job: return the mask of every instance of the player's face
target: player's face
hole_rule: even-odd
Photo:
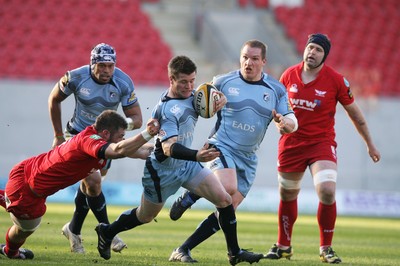
[[[110,132],[110,136],[108,140],[107,141],[112,143],[116,143],[123,140],[125,135],[125,130],[123,128],[119,128],[119,130],[115,132],[111,133]]]
[[[242,76],[248,81],[259,81],[261,78],[263,70],[263,68],[266,63],[266,59],[262,59],[262,52],[261,48],[253,47],[249,47],[251,46],[247,45],[242,48],[240,59],[241,71]]]
[[[194,89],[195,80],[196,76],[196,72],[193,72],[193,73],[189,75],[181,73],[176,77],[170,77],[172,97],[177,98],[186,98],[190,97],[192,92]]]
[[[92,73],[96,80],[101,83],[108,83],[110,80],[114,72],[115,64],[106,62],[107,63],[99,63],[95,64],[93,68]]]
[[[303,60],[305,64],[309,69],[313,69],[319,67],[322,61],[324,56],[324,52],[323,47],[319,45],[314,43],[309,43],[306,47],[304,51],[303,58]]]

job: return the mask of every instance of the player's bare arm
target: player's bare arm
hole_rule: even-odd
[[[194,150],[186,147],[181,144],[177,143],[177,137],[174,137],[167,140],[162,143],[162,147],[165,155],[174,158],[178,159],[194,161],[203,162],[207,162],[212,160],[218,157],[221,154],[214,148],[209,149],[208,144],[204,145],[200,150]]]
[[[121,141],[117,143],[111,143],[107,148],[105,154],[107,159],[113,159],[125,157],[137,158],[137,151],[154,136],[158,133],[159,129],[159,122],[155,119],[149,119],[148,124],[147,122],[146,130],[144,130],[139,134],[127,139]]]
[[[60,82],[56,83],[51,92],[48,99],[48,103],[49,113],[53,128],[54,134],[54,138],[52,146],[53,149],[56,145],[57,146],[65,141],[63,129],[62,125],[61,106],[61,102],[65,100],[68,96],[63,93],[60,89],[59,87],[62,82],[63,78]]]
[[[127,107],[123,107],[123,111],[125,115],[127,118],[128,125],[128,129],[126,130],[133,130],[142,127],[143,121],[142,114],[140,106],[141,105],[137,102],[132,105]]]
[[[361,110],[355,101],[351,104],[343,106],[351,120],[354,125],[366,144],[369,155],[374,162],[379,162],[381,156],[379,151],[376,147],[373,141],[368,128],[366,120]]]

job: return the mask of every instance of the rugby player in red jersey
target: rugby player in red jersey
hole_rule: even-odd
[[[149,120],[146,130],[131,138],[123,139],[128,125],[125,119],[114,110],[105,110],[98,116],[94,124],[88,127],[67,141],[47,152],[27,159],[15,165],[9,175],[9,179],[6,185],[5,191],[0,190],[0,194],[5,195],[6,209],[9,213],[14,224],[9,228],[6,234],[6,244],[1,245],[0,254],[13,259],[33,259],[34,255],[31,250],[20,248],[29,236],[39,227],[42,217],[46,211],[46,198],[54,193],[79,181],[93,172],[103,168],[109,159],[114,159],[126,157],[136,157],[137,150],[151,139],[159,130],[158,122],[154,119]]]
[[[337,173],[337,165],[335,133],[334,129],[336,108],[338,102],[342,105],[365,143],[370,157],[375,163],[379,161],[381,156],[372,139],[364,115],[356,103],[350,89],[350,84],[343,76],[324,63],[330,51],[331,43],[326,35],[318,33],[309,35],[303,55],[303,62],[288,68],[282,75],[280,80],[287,89],[289,99],[298,121],[298,130],[294,133],[282,135],[279,142],[278,155],[278,176],[280,195],[280,202],[278,210],[278,241],[271,248],[265,258],[272,259],[289,258],[294,254],[291,245],[292,230],[298,215],[297,204],[297,198],[300,191],[300,184],[305,171],[309,167],[319,200],[317,216],[320,232],[320,261],[331,263],[340,263],[341,260],[331,246],[334,232],[337,213],[335,196]]]

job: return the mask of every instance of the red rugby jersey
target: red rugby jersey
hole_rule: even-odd
[[[48,196],[53,194],[59,190],[71,185],[86,177],[91,173],[105,166],[106,160],[98,157],[99,152],[102,147],[106,147],[109,143],[99,136],[93,126],[89,126],[83,131],[64,143],[47,152],[25,160],[25,174],[31,188],[38,194],[42,196]]]
[[[344,77],[328,66],[324,65],[315,80],[307,84],[303,83],[301,77],[302,68],[304,63],[302,62],[287,69],[282,75],[280,80],[287,89],[289,100],[292,106],[298,121],[298,130],[291,134],[287,134],[287,138],[316,139],[335,139],[335,129],[334,131],[336,107],[338,101],[343,105],[347,105],[353,103],[354,99],[350,89],[350,84]]]

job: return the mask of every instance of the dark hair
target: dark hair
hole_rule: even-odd
[[[195,63],[188,57],[183,55],[179,55],[181,56],[176,56],[169,61],[168,66],[168,72],[169,76],[173,76],[176,80],[178,76],[181,73],[189,75],[195,72],[197,72],[197,67]]]
[[[261,53],[262,59],[266,59],[267,47],[267,45],[260,41],[255,39],[253,39],[245,42],[242,47],[241,50],[241,52],[246,45],[247,45],[253,48],[259,48],[261,49]]]
[[[108,130],[112,134],[116,133],[120,128],[127,129],[127,124],[126,119],[116,112],[117,111],[111,110],[105,110],[97,117],[94,126],[97,131],[100,132],[104,130]]]

